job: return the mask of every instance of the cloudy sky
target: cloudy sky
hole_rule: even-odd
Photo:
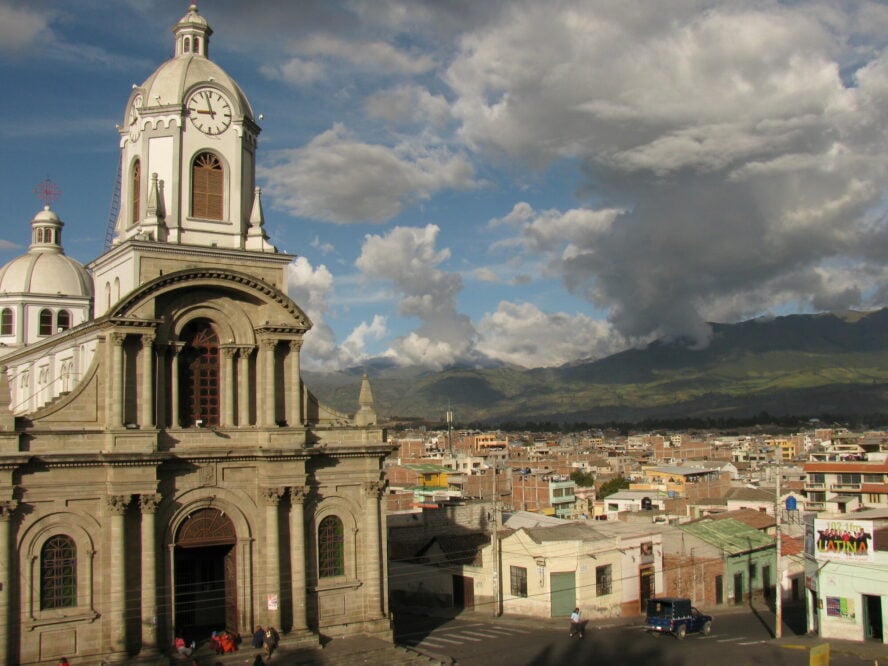
[[[263,119],[258,173],[270,236],[280,249],[298,256],[289,273],[290,294],[316,322],[303,355],[310,369],[337,369],[382,356],[404,364],[511,363],[534,368],[601,356],[662,336],[687,336],[704,346],[711,322],[732,322],[763,315],[881,307],[888,304],[888,5],[882,2],[659,1],[421,0],[205,0],[198,5],[214,30],[210,55],[238,81]],[[132,84],[143,82],[172,51],[171,27],[187,10],[187,2],[165,0],[0,0],[0,202],[0,263],[26,251],[31,218],[41,205],[32,190],[47,176],[63,191],[54,207],[65,222],[65,252],[85,263],[102,252],[118,156],[116,130]]]

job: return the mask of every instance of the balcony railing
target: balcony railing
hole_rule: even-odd
[[[826,484],[821,482],[822,483],[816,483],[806,482],[805,488],[811,490],[822,490],[826,488]]]
[[[860,491],[861,487],[861,483],[835,483],[830,485],[830,490],[835,491]]]

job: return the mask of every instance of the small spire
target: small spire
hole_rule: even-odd
[[[167,229],[165,223],[165,210],[163,194],[163,181],[159,180],[158,173],[152,173],[146,208],[146,217],[140,221],[140,237],[144,240],[166,241]]]
[[[250,226],[248,230],[244,249],[267,252],[276,252],[276,248],[268,242],[268,237],[264,230],[264,215],[261,200],[261,188],[256,187],[254,191],[254,196],[251,213],[249,220]]]
[[[369,378],[366,372],[364,373],[359,394],[359,408],[355,416],[355,424],[360,427],[374,425],[377,423],[377,415],[373,405],[373,396]]]

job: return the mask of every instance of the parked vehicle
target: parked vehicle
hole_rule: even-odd
[[[647,601],[647,614],[645,626],[646,631],[653,634],[670,633],[682,640],[687,633],[700,632],[705,636],[711,632],[712,616],[704,614],[691,605],[690,599],[682,598],[654,598]]]

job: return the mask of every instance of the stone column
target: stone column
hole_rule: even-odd
[[[125,384],[123,380],[123,346],[125,334],[117,332],[112,332],[107,335],[109,347],[109,356],[108,383],[106,398],[107,413],[106,420],[109,428],[117,428],[123,426],[123,408],[126,399],[125,390]]]
[[[287,399],[287,422],[289,427],[300,427],[303,425],[302,420],[302,393],[300,359],[300,351],[303,344],[301,340],[293,340],[289,342],[290,348],[290,367],[289,372],[290,378],[287,384],[289,388]]]
[[[364,565],[363,583],[365,587],[365,606],[369,619],[376,619],[383,616],[383,598],[382,579],[383,573],[381,555],[382,540],[381,536],[380,499],[386,483],[378,481],[364,483],[366,527],[367,538],[364,543]]]
[[[305,541],[304,506],[307,488],[303,486],[295,486],[290,488],[290,500],[291,504],[290,517],[290,523],[292,602],[293,631],[302,631],[307,630],[306,592],[306,564]]]
[[[183,346],[179,343],[174,343],[170,345],[171,358],[170,383],[170,393],[171,397],[170,410],[170,427],[177,428],[181,427],[180,410],[180,390],[179,367],[179,353]]]
[[[166,346],[160,345],[155,348],[157,360],[156,367],[156,379],[155,419],[157,427],[165,427],[169,425],[167,418],[167,389],[169,373],[168,372],[168,350]]]
[[[12,554],[10,550],[12,523],[12,517],[18,505],[18,501],[12,500],[0,501],[0,664],[8,664],[12,652],[9,647],[10,625],[15,609],[11,603],[10,587],[12,562]]]
[[[240,348],[238,351],[238,368],[237,376],[239,393],[238,394],[238,426],[245,427],[250,425],[250,385],[249,362],[252,349],[248,348]],[[258,389],[256,394],[258,397]]]
[[[157,573],[155,517],[157,507],[162,497],[158,494],[141,494],[139,500],[141,515],[141,588],[142,592],[141,605],[141,642],[143,654],[154,654],[158,652],[157,637]]]
[[[153,344],[156,337],[152,334],[142,334],[141,339],[142,346],[141,353],[142,388],[139,406],[140,410],[139,421],[142,428],[149,428],[155,424],[154,416],[155,412],[156,398],[154,387]]]
[[[265,569],[267,598],[266,611],[266,623],[276,628],[280,628],[281,624],[280,599],[280,564],[278,515],[280,499],[285,488],[275,487],[273,488],[263,488],[262,493],[266,506],[266,538]]]
[[[110,651],[117,653],[125,651],[127,646],[126,633],[127,621],[125,564],[126,558],[125,529],[125,514],[131,497],[127,495],[111,495],[106,498],[106,506],[110,529],[110,551],[109,574],[107,580],[109,587],[108,594],[104,596],[109,602],[110,611],[109,615],[111,632],[110,641]]]
[[[221,387],[221,420],[220,425],[227,427],[234,425],[235,396],[236,387],[234,376],[234,359],[237,349],[230,347],[223,347],[221,350],[222,370]]]
[[[260,403],[259,425],[265,427],[273,427],[275,423],[274,352],[278,341],[274,339],[261,339],[260,344],[260,369],[261,379],[258,392]]]

